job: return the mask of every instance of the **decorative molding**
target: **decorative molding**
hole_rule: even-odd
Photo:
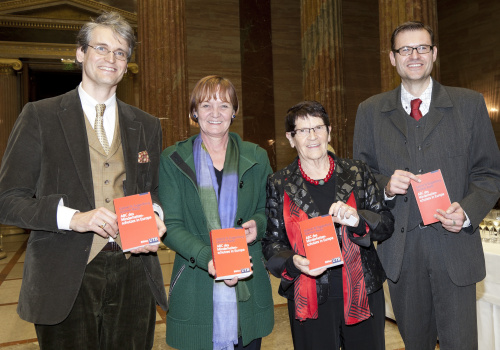
[[[21,42],[12,42],[0,41],[0,51],[3,57],[16,59],[21,58],[35,58],[58,59],[75,59],[76,44],[67,44],[45,43]]]
[[[30,58],[53,59],[60,59],[64,64],[66,60],[74,61],[76,52],[76,44],[41,43],[27,42],[16,42],[0,41],[0,50],[2,57],[11,59]],[[135,62],[135,51],[132,55],[131,60],[128,64],[131,71],[136,74],[134,65],[138,66]]]
[[[139,67],[137,63],[132,63],[132,62],[127,64],[127,69],[129,73],[136,74],[139,72]]]
[[[68,21],[70,20],[53,19],[37,18],[21,16],[4,16],[0,15],[0,27],[26,28],[35,29],[45,29],[62,30],[66,30],[79,31],[82,26],[87,22],[85,21]]]
[[[17,59],[0,58],[0,67],[6,67],[10,68],[14,70],[19,70],[21,69],[23,65],[21,61]]]
[[[61,58],[61,63],[64,64],[68,64],[68,65],[72,64],[76,64],[76,60],[75,58],[71,59],[65,58]]]
[[[14,0],[10,1],[0,2],[0,15],[11,15],[21,11],[33,10],[37,10],[49,7],[64,5],[74,6],[74,7],[99,14],[105,11],[112,11],[120,13],[126,20],[134,24],[137,24],[137,15],[127,11],[95,1],[89,0]]]

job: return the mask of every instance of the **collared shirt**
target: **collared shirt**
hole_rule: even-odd
[[[419,108],[423,117],[429,112],[432,94],[433,83],[433,79],[430,77],[430,82],[428,86],[420,96],[414,96],[410,93],[404,88],[403,84],[401,84],[401,102],[403,107],[406,112],[410,115],[411,109],[411,100],[418,98],[422,100],[422,102]],[[465,216],[465,220],[462,227],[466,227],[470,226],[470,220],[464,211]],[[386,192],[384,187],[384,194],[385,200],[393,200],[396,196],[389,197]],[[443,208],[444,211],[448,208]]]
[[[401,102],[404,109],[410,116],[411,108],[411,101],[418,98],[422,100],[422,102],[419,108],[423,117],[427,114],[429,110],[431,101],[433,84],[433,80],[434,79],[430,78],[430,82],[428,86],[420,96],[414,96],[407,91],[401,83]]]
[[[113,94],[106,102],[105,100],[106,108],[103,117],[103,124],[109,144],[111,145],[113,140],[116,121],[116,110],[117,106],[116,99],[116,94]],[[94,126],[96,115],[96,111],[95,107],[98,102],[83,90],[81,83],[79,84],[78,91],[83,110],[93,128]],[[57,212],[57,220],[58,228],[62,230],[70,230],[70,223],[73,215],[80,211],[65,206],[62,198],[61,197]],[[163,210],[157,203],[153,203],[154,211],[157,213],[161,220],[163,220]],[[114,240],[110,236],[110,241]]]
[[[111,145],[113,139],[116,120],[115,121],[116,105],[116,94],[113,94],[106,102],[105,100],[106,108],[103,117],[103,124],[109,144]],[[81,83],[78,87],[78,91],[83,110],[92,127],[94,127],[96,116],[96,111],[95,106],[99,103],[85,91]],[[57,217],[58,229],[70,230],[70,223],[74,214],[80,211],[65,206],[62,197],[58,205]]]
[[[108,100],[104,102],[106,106],[103,117],[103,124],[110,147],[113,141],[115,126],[116,108],[116,94],[113,94]],[[83,110],[93,129],[94,127],[96,116],[96,111],[95,106],[100,102],[98,102],[86,92],[84,90],[80,83],[78,90]]]
[[[404,88],[403,84],[401,84],[401,102],[404,109],[409,116],[411,112],[411,102],[413,99],[420,98],[422,102],[419,108],[423,116],[427,114],[429,110],[431,101],[432,94],[433,80],[434,79],[430,78],[430,82],[428,86],[424,91],[420,97],[416,97],[411,94]],[[395,198],[395,196],[389,197],[385,192],[385,187],[384,192],[385,200],[391,200]]]

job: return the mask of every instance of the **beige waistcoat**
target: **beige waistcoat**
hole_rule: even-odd
[[[108,155],[106,155],[102,146],[96,134],[87,117],[85,115],[85,120],[88,138],[92,173],[95,203],[95,208],[104,207],[115,213],[113,198],[119,198],[124,196],[123,183],[126,177],[125,167],[118,116],[118,109],[117,107],[114,136]],[[99,253],[109,240],[94,233],[94,236],[88,263]],[[118,236],[116,240],[118,244],[122,245]]]

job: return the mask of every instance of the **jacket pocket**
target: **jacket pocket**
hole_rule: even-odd
[[[174,265],[174,271],[176,271],[171,280],[168,299],[169,309],[168,316],[175,320],[184,321],[191,319],[194,311],[194,295],[196,292],[193,283],[193,276],[189,274],[189,271],[186,271],[186,265],[182,264],[179,269],[175,269],[175,262]]]
[[[182,265],[181,267],[174,277],[175,278],[172,278],[170,285],[169,294],[169,298],[170,298],[172,293],[174,289],[176,284],[185,268],[186,265]]]
[[[52,238],[56,233],[52,232],[42,231],[31,231],[30,234],[28,241],[28,245],[30,245],[36,242]]]

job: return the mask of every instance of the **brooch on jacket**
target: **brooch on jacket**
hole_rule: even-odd
[[[149,155],[147,151],[142,151],[138,153],[138,163],[148,163],[150,162]]]

